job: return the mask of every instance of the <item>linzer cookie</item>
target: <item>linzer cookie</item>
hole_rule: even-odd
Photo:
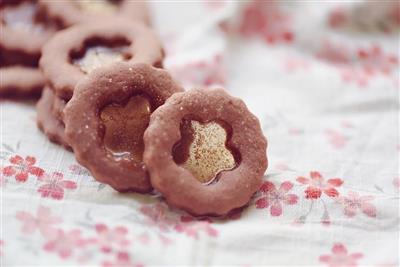
[[[162,193],[168,203],[185,210],[195,215],[225,215],[234,209],[242,207],[247,204],[260,185],[267,166],[266,149],[267,143],[260,126],[258,119],[250,112],[242,101],[229,95],[223,89],[196,89],[181,93],[175,94],[152,114],[149,126],[144,134],[145,150],[143,158],[150,174],[152,184],[156,190]]]
[[[11,66],[7,67],[0,67],[0,75],[1,79],[0,86],[0,97],[40,97],[41,92],[45,82],[43,77],[39,69],[30,67],[16,66]]]
[[[147,192],[152,190],[146,167],[142,160],[142,156],[144,148],[143,134],[149,123],[150,114],[161,105],[173,94],[182,90],[165,70],[159,69],[146,64],[132,64],[121,62],[95,70],[77,85],[73,96],[64,109],[64,117],[67,139],[73,148],[76,157],[79,163],[88,168],[96,180],[110,185],[115,189],[122,192],[128,191]]]
[[[36,1],[2,1],[0,5],[1,12],[0,13],[1,26],[0,37],[0,58],[1,66],[12,65],[37,66],[40,55],[41,48],[51,35],[54,33],[55,29],[52,25],[46,24],[41,16],[39,16]]]
[[[40,63],[41,68],[49,84],[55,91],[58,96],[66,100],[71,98],[76,84],[88,74],[98,67],[103,66],[120,61],[128,61],[134,63],[145,63],[153,65],[157,67],[161,67],[164,54],[159,40],[153,31],[149,28],[139,23],[132,23],[131,21],[122,19],[114,19],[104,22],[100,22],[78,25],[59,32],[45,45],[42,51],[43,53]]]
[[[67,102],[64,100],[56,96],[54,96],[54,99],[52,107],[52,112],[59,120],[64,121],[64,116],[63,111],[65,107]]]
[[[43,91],[42,96],[38,102],[36,107],[37,109],[37,124],[40,130],[47,136],[49,140],[55,143],[59,144],[70,150],[72,149],[66,141],[64,130],[64,125],[62,121],[53,113],[52,108],[53,103],[55,98],[54,92],[48,88],[45,88]]]
[[[68,27],[78,23],[93,21],[104,21],[110,19],[113,17],[125,17],[132,20],[141,22],[146,24],[150,24],[150,18],[148,9],[146,3],[143,1],[121,0],[59,0],[55,1],[43,0],[39,0],[39,4],[42,12],[46,14],[51,19],[60,23],[62,27]]]
[[[54,33],[55,29],[52,25],[48,24],[38,13],[36,1],[0,1],[0,24],[1,28],[0,35],[0,72],[1,78],[0,93],[0,97],[24,97],[39,96],[44,84],[44,80],[39,70],[36,69],[41,52],[41,48],[48,38]]]

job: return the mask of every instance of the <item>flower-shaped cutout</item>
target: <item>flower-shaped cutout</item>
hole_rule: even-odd
[[[112,154],[116,158],[121,158],[132,159],[140,162],[142,159],[144,148],[143,135],[149,123],[151,108],[150,102],[145,95],[137,95],[130,98],[128,102],[124,105],[114,104],[105,107],[102,111],[100,116],[105,126],[104,145]]]
[[[212,182],[217,175],[222,171],[231,170],[236,166],[236,160],[231,150],[227,145],[229,142],[230,136],[228,132],[220,123],[216,122],[201,123],[200,121],[184,119],[181,125],[181,133],[182,137],[181,141],[176,144],[174,151],[174,160],[188,170],[201,182],[205,184]]]

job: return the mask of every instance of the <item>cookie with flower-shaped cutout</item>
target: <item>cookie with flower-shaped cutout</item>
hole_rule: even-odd
[[[1,78],[0,93],[0,97],[25,97],[40,96],[44,83],[44,78],[37,68],[39,59],[41,54],[41,49],[44,44],[57,29],[54,25],[48,22],[38,11],[38,6],[36,1],[30,0],[22,0],[12,1],[8,0],[0,2],[0,74]]]
[[[37,113],[37,124],[39,129],[47,136],[50,141],[61,145],[65,147],[66,149],[71,150],[71,147],[66,140],[65,133],[65,127],[63,122],[57,116],[53,111],[53,107],[54,100],[56,96],[52,90],[46,87],[43,91],[42,95],[38,102],[36,107]]]
[[[147,64],[132,64],[120,62],[109,66],[97,69],[77,85],[73,96],[64,109],[64,119],[66,127],[67,142],[73,147],[77,161],[89,170],[95,179],[103,183],[107,183],[115,189],[121,192],[131,191],[140,192],[150,192],[152,188],[146,166],[143,161],[143,153],[144,147],[143,134],[148,125],[151,113],[164,103],[174,93],[181,92],[183,89],[175,83],[169,74],[164,70],[156,68]]]
[[[149,171],[152,184],[157,191],[161,192],[169,204],[183,209],[195,215],[225,215],[237,208],[245,206],[261,184],[264,173],[267,167],[266,149],[267,143],[261,129],[259,121],[247,108],[243,101],[230,95],[222,89],[194,89],[189,91],[175,94],[152,114],[149,126],[144,134],[145,150],[143,159]]]
[[[40,66],[49,86],[56,92],[56,95],[68,101],[72,96],[76,84],[97,68],[106,66],[113,63],[124,61],[134,63],[146,63],[161,68],[164,54],[160,41],[154,32],[146,26],[140,23],[136,23],[126,19],[114,18],[109,20],[80,24],[65,30],[59,32],[43,47],[42,54],[40,61]]]

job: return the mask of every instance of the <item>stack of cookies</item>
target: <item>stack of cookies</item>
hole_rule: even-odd
[[[42,46],[39,64],[44,83],[43,93],[37,105],[37,116],[38,126],[50,140],[73,151],[78,162],[89,170],[95,179],[109,185],[119,192],[151,193],[154,189],[161,193],[169,204],[199,216],[208,215],[223,216],[247,204],[260,185],[267,166],[266,149],[267,144],[258,120],[247,108],[242,100],[232,97],[223,89],[198,88],[185,91],[163,68],[164,53],[160,41],[148,25],[148,17],[144,6],[133,1],[126,0],[110,6],[102,1],[49,1],[39,2],[40,14],[44,14],[59,27],[69,27],[58,31]],[[90,10],[101,13],[81,17],[77,11],[84,13],[91,3]]]
[[[38,125],[48,137],[51,140],[69,148],[64,136],[63,114],[62,110],[73,95],[74,89],[77,83],[98,68],[120,61],[135,63],[142,62],[161,68],[164,55],[160,41],[151,29],[141,23],[136,23],[124,18],[113,18],[103,22],[93,22],[81,23],[56,33],[45,45],[42,50],[42,56],[40,60],[40,67],[46,81],[46,86],[37,107],[38,111]]]
[[[140,1],[120,0],[116,1],[106,0],[59,0],[55,1],[41,0],[0,0],[0,21],[1,25],[0,38],[0,73],[1,77],[0,94],[0,98],[9,97],[39,97],[44,86],[45,82],[41,73],[38,69],[38,64],[42,47],[48,40],[52,36],[58,31],[82,23],[103,21],[105,22],[116,17],[125,17],[131,21],[135,21],[149,25],[150,19],[146,4]]]
[[[0,74],[1,78],[0,91],[0,97],[25,97],[40,96],[44,84],[44,80],[38,68],[38,63],[41,53],[41,48],[49,38],[57,30],[56,26],[46,20],[38,10],[38,4],[33,1],[17,1],[13,0],[7,1],[0,1],[0,6],[1,10],[0,15],[1,20],[0,43]]]

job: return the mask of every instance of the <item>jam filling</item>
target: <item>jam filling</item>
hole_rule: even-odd
[[[197,120],[185,119],[182,120],[181,127],[181,140],[173,147],[173,155],[175,162],[191,172],[202,184],[209,184],[216,180],[219,174],[223,171],[232,170],[237,166],[239,157],[235,150],[229,144],[229,140],[232,133],[231,129],[227,123],[214,121],[203,123]]]
[[[105,147],[112,156],[117,160],[133,160],[141,163],[144,149],[143,134],[148,126],[151,112],[151,105],[148,97],[144,95],[140,94],[132,97],[126,103],[120,104],[111,104],[107,106],[101,111],[100,116],[101,119],[105,128],[104,137],[103,139]]]

